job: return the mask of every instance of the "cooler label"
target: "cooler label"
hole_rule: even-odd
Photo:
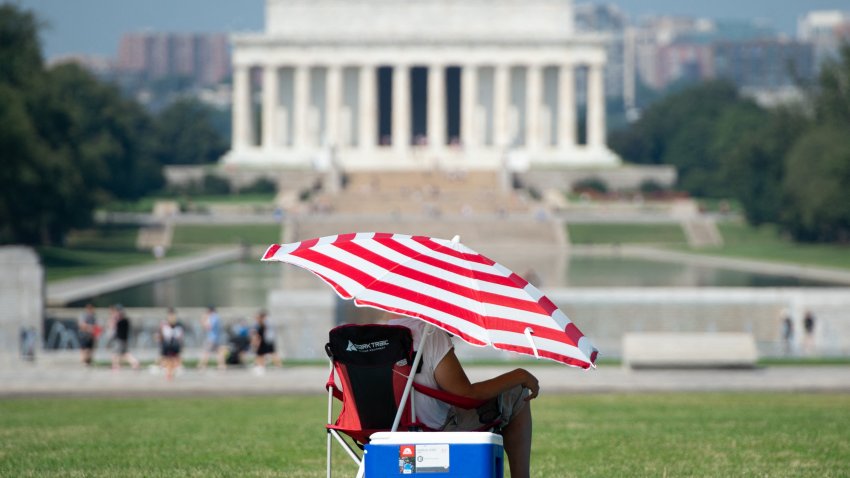
[[[416,455],[416,467],[415,469],[417,473],[447,473],[449,470],[449,444],[428,444],[426,445],[417,445],[415,449]]]
[[[420,444],[418,445],[403,445],[399,447],[399,473],[404,474],[429,473],[445,473],[449,472],[449,444]]]
[[[416,472],[415,457],[415,445],[403,445],[399,447],[399,473],[404,474],[412,474]]]

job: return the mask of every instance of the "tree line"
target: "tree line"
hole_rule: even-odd
[[[697,197],[738,199],[750,224],[776,223],[796,241],[850,243],[850,45],[844,45],[836,59],[825,64],[815,84],[806,86],[803,102],[766,110],[740,94],[733,85],[720,81],[704,83],[671,95],[650,106],[640,119],[625,129],[612,133],[609,143],[626,161],[642,164],[671,164],[677,168],[679,188]]]
[[[195,100],[181,100],[154,116],[137,102],[124,96],[117,86],[101,81],[86,70],[74,64],[45,67],[38,31],[44,26],[34,13],[4,3],[0,8],[0,180],[0,243],[61,244],[68,230],[90,226],[95,208],[114,200],[133,200],[161,189],[164,184],[162,165],[215,162],[226,149],[225,141],[212,125],[210,109]]]

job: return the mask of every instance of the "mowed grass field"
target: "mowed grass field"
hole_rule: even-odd
[[[532,403],[535,422],[532,477],[726,477],[850,477],[850,394],[735,393],[660,393],[559,396],[542,396]],[[159,477],[324,477],[325,435],[322,425],[326,414],[324,397],[285,396],[281,397],[97,399],[12,399],[0,401],[0,476]],[[338,467],[334,476],[354,476],[354,464],[337,450],[334,456]]]

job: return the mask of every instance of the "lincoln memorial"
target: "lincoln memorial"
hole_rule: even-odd
[[[266,0],[266,32],[236,34],[233,38],[233,146],[223,159],[224,165],[299,168],[321,167],[331,161],[345,170],[413,170],[437,166],[492,170],[506,164],[519,169],[537,165],[549,167],[613,167],[621,162],[605,145],[604,44],[600,37],[574,34],[571,0]],[[576,87],[579,75],[587,81],[580,94]]]

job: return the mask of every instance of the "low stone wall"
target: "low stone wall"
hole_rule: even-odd
[[[40,349],[38,340],[33,341],[40,333],[44,302],[44,275],[43,268],[37,255],[32,248],[20,246],[0,247],[0,366],[20,362],[24,347],[36,355]]]
[[[625,333],[623,340],[623,366],[634,369],[683,368],[755,368],[758,356],[753,335],[746,333],[730,332],[681,333],[665,332]]]
[[[672,187],[678,178],[674,167],[666,165],[622,165],[624,166],[608,169],[555,169],[533,168],[528,171],[516,174],[524,185],[535,188],[541,192],[550,189],[568,191],[577,183],[584,180],[595,178],[602,180],[612,190],[636,190],[646,181],[652,181],[664,187]]]
[[[624,335],[631,333],[682,333],[689,334],[744,333],[753,336],[760,357],[807,356],[850,356],[850,289],[784,288],[575,288],[544,291],[578,326],[600,350],[600,358],[622,358]],[[316,278],[302,270],[304,281],[284,282],[285,290],[272,292],[268,299],[269,322],[276,331],[278,349],[285,359],[317,360],[326,358],[323,347],[327,340],[327,332],[338,323],[374,320],[381,313],[368,309],[355,308],[325,288],[296,288],[301,282],[314,283]],[[139,351],[155,351],[153,335],[159,322],[166,316],[163,308],[127,309],[134,325],[133,347]],[[187,346],[195,355],[204,340],[200,321],[204,308],[182,308],[177,311],[187,327]],[[500,359],[511,360],[526,358],[512,353],[458,344],[458,355],[464,360]],[[218,308],[226,326],[252,325],[257,308]],[[47,317],[64,319],[74,325],[81,309],[48,309]],[[790,314],[795,332],[790,341],[783,340],[782,320],[785,312]],[[817,318],[812,336],[804,334],[803,317],[808,310]],[[45,330],[49,347],[62,338],[61,334]],[[104,325],[108,314],[107,309],[98,309],[98,315]]]
[[[622,337],[629,332],[664,332],[697,333],[737,332],[753,334],[760,357],[795,356],[850,356],[850,288],[616,288],[594,289],[576,289],[543,290],[578,326],[600,350],[600,357],[622,357]],[[793,323],[794,335],[788,343],[782,338],[784,313],[789,313]],[[814,332],[809,337],[804,333],[803,318],[808,310],[816,317]]]
[[[324,177],[322,173],[311,170],[239,167],[232,165],[216,166],[165,166],[164,173],[167,183],[171,185],[184,185],[202,180],[205,175],[209,174],[228,179],[232,187],[239,188],[253,184],[259,179],[263,178],[278,182],[279,190],[303,190],[311,188]]]

